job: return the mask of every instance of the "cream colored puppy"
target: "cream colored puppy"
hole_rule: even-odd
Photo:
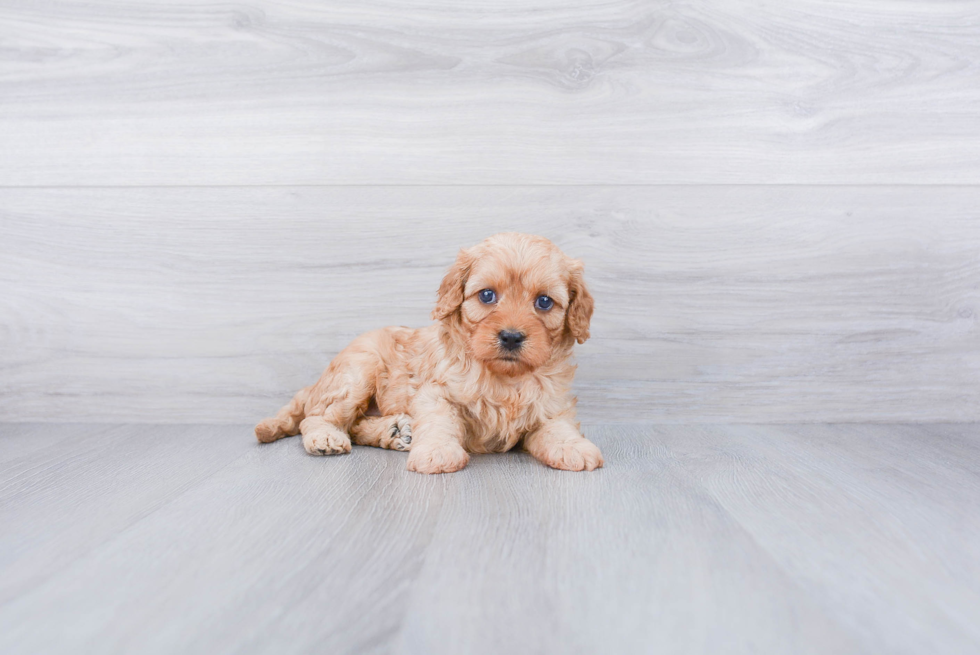
[[[259,441],[268,442],[301,432],[306,451],[314,455],[348,453],[354,444],[409,451],[407,469],[423,473],[454,472],[468,464],[468,452],[504,452],[520,444],[538,460],[556,469],[592,470],[603,465],[601,451],[581,434],[575,418],[576,398],[569,392],[575,369],[569,360],[574,343],[588,339],[593,300],[583,281],[583,263],[568,257],[546,238],[505,232],[461,252],[441,284],[433,317],[438,323],[424,328],[388,327],[359,336],[332,361],[317,383],[301,390],[275,417],[263,420],[254,430]]]

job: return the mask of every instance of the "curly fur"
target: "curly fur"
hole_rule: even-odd
[[[388,327],[363,334],[337,355],[315,385],[302,389],[275,417],[263,420],[254,430],[259,441],[266,443],[301,432],[306,451],[318,455],[350,452],[351,443],[409,451],[408,469],[425,474],[457,471],[466,465],[469,453],[503,452],[520,444],[537,459],[550,466],[570,470],[592,470],[604,464],[599,449],[581,435],[575,416],[575,397],[569,392],[575,370],[570,361],[573,345],[587,340],[594,302],[584,282],[582,262],[567,257],[546,238],[506,232],[460,252],[441,284],[432,318],[438,322],[425,328]],[[498,333],[504,329],[523,332],[527,338],[516,353],[502,349]],[[546,312],[535,307],[535,299],[543,293],[553,299],[555,305]],[[484,289],[494,289],[498,301],[484,305],[477,294]]]

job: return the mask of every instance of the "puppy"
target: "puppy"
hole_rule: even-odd
[[[441,284],[431,326],[423,328],[389,327],[360,335],[332,361],[317,383],[301,390],[275,417],[264,420],[254,428],[259,442],[269,442],[301,432],[305,451],[314,455],[348,453],[354,444],[409,451],[407,469],[421,473],[446,473],[463,469],[471,453],[505,452],[519,444],[547,466],[568,470],[592,470],[603,465],[601,451],[581,434],[575,418],[576,399],[570,392],[575,367],[569,361],[574,343],[588,339],[593,300],[583,281],[583,263],[567,256],[545,238],[515,233],[496,235],[460,253]]]

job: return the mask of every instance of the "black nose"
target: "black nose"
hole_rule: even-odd
[[[525,333],[513,330],[505,330],[498,332],[498,337],[501,347],[509,351],[514,351],[519,349],[526,338]]]

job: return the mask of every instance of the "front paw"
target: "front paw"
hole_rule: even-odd
[[[465,467],[470,457],[463,448],[456,442],[442,442],[437,444],[427,444],[423,443],[413,445],[408,458],[407,467],[410,471],[427,474],[433,474],[455,472]]]
[[[590,471],[603,466],[604,461],[600,451],[594,444],[586,439],[582,438],[573,440],[560,442],[548,445],[539,458],[544,463],[553,468],[572,471]]]
[[[324,455],[343,454],[351,452],[351,442],[349,436],[338,428],[328,424],[322,424],[313,429],[308,429],[302,436],[303,446],[310,455]]]

